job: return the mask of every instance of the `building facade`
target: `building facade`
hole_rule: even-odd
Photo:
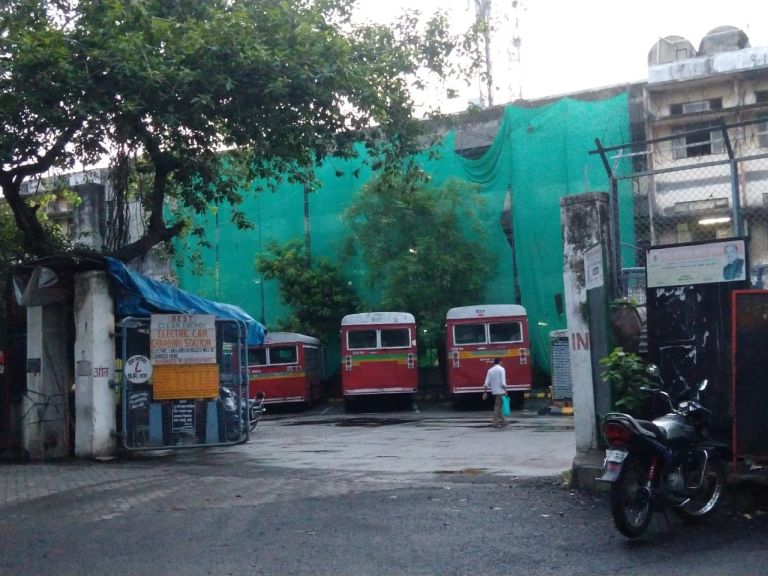
[[[648,244],[654,245],[713,240],[735,236],[748,236],[751,263],[757,271],[768,263],[768,47],[752,47],[746,34],[737,28],[723,26],[713,30],[702,39],[697,50],[685,37],[673,36],[661,39],[651,48],[648,58],[648,81],[644,89],[645,159],[634,165],[637,175],[633,182],[640,200],[636,214],[642,228],[647,226]]]

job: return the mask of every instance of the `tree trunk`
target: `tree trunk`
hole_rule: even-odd
[[[26,249],[33,255],[41,258],[55,253],[55,247],[50,241],[50,237],[36,217],[36,210],[29,206],[22,197],[20,192],[22,177],[12,178],[3,173],[0,177],[0,184],[3,194],[11,209],[17,226],[25,238]]]

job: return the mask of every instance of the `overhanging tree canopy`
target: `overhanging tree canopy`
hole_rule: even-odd
[[[424,69],[443,73],[453,44],[440,15],[417,34],[411,15],[392,27],[377,25],[354,26],[350,19],[353,0],[8,0],[0,10],[0,186],[33,255],[46,256],[56,248],[20,194],[22,181],[54,169],[68,169],[109,155],[138,170],[143,187],[116,186],[119,194],[134,194],[147,211],[145,236],[129,244],[110,247],[112,255],[127,261],[181,232],[185,221],[166,214],[170,202],[202,212],[212,202],[238,203],[242,180],[288,178],[311,183],[311,164],[328,155],[351,156],[354,142],[364,141],[372,157],[382,159],[404,156],[416,150],[418,135],[408,81]],[[238,227],[248,225],[243,214],[235,210],[233,220]]]

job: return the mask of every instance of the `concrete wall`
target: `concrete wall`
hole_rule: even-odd
[[[22,444],[27,456],[35,460],[69,456],[70,430],[69,397],[71,385],[70,381],[68,344],[71,337],[68,328],[66,308],[62,302],[43,306],[32,306],[27,309],[27,393],[23,403]]]
[[[591,344],[589,324],[584,256],[589,249],[598,244],[603,246],[610,255],[609,212],[608,193],[589,193],[560,199],[564,247],[564,283],[568,338],[570,342],[571,374],[573,385],[573,399],[576,446],[578,452],[586,452],[597,448],[598,444]]]
[[[115,340],[113,306],[105,273],[93,271],[78,274],[75,279],[75,313],[76,335],[74,355],[76,382],[75,407],[76,422],[75,455],[79,457],[96,457],[113,455],[116,445],[116,414],[115,393],[109,384],[115,373]]]

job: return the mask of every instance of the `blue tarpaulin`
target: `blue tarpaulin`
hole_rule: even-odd
[[[238,321],[247,328],[247,345],[261,345],[264,341],[266,329],[242,309],[233,305],[207,300],[166,283],[155,280],[130,270],[120,261],[106,256],[106,270],[117,293],[115,298],[118,315],[122,317],[132,316],[139,317],[147,317],[154,313],[212,314],[218,319]]]

